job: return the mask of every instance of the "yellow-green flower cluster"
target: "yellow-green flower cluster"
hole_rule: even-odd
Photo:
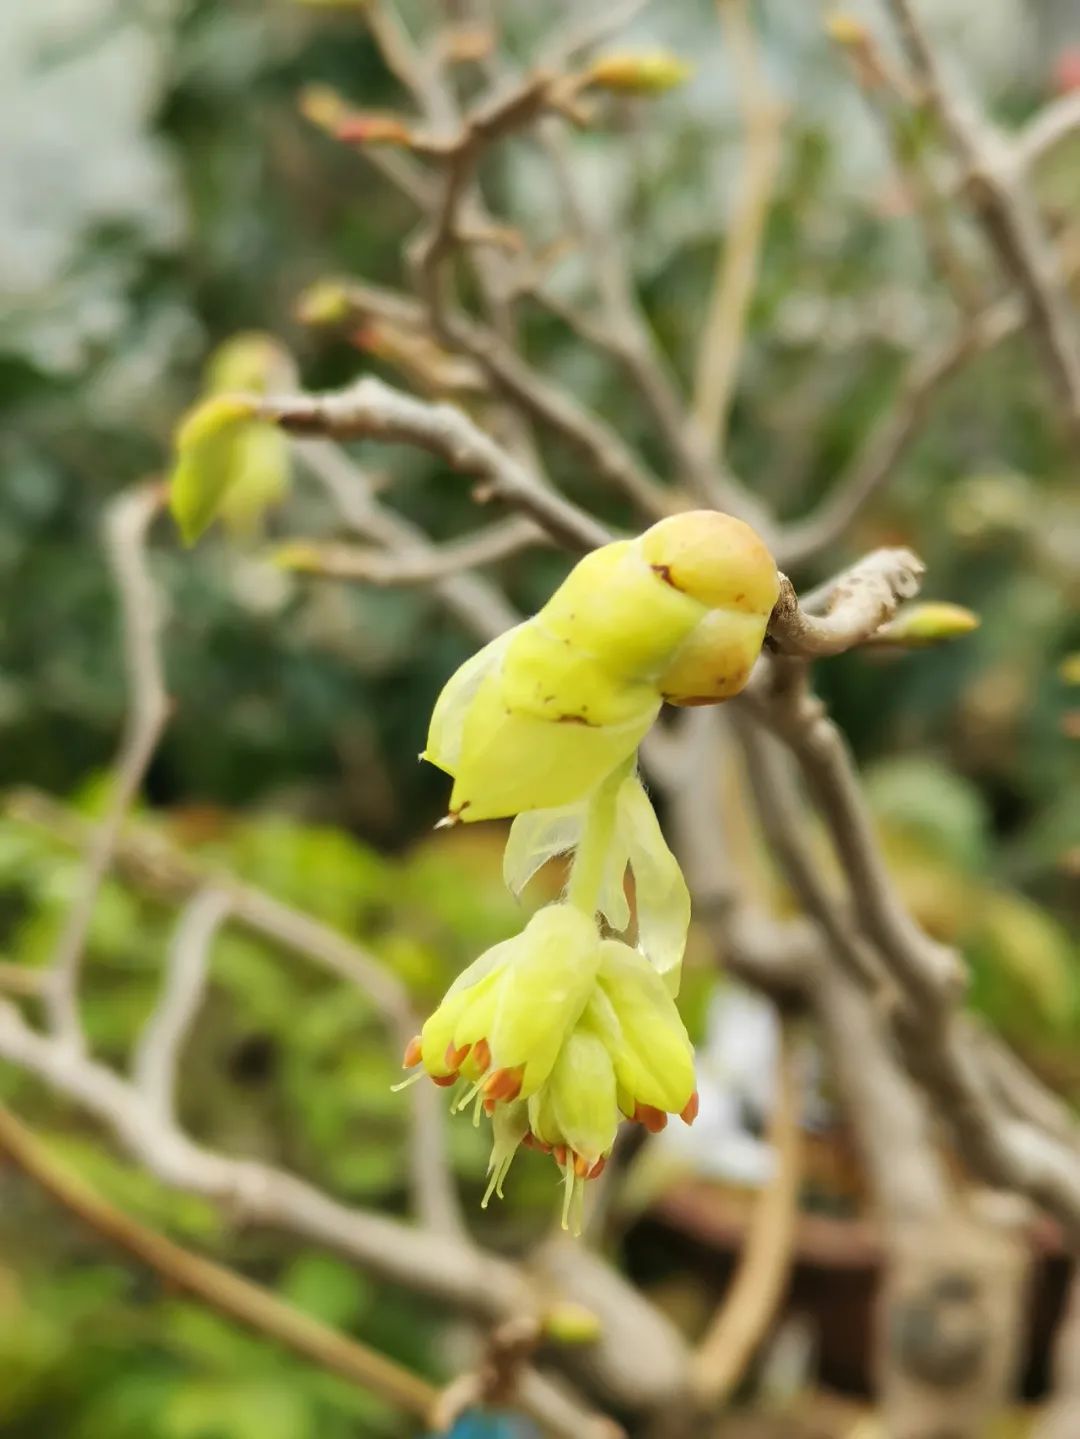
[[[451,678],[435,707],[425,756],[455,777],[450,816],[461,821],[516,814],[504,856],[504,879],[515,894],[550,857],[573,856],[564,898],[539,910],[520,934],[489,949],[460,975],[405,1053],[406,1068],[418,1064],[437,1084],[458,1087],[453,1108],[491,1117],[493,1145],[486,1203],[501,1187],[521,1143],[552,1154],[565,1179],[563,1223],[579,1229],[584,1182],[602,1171],[623,1118],[660,1130],[674,1114],[691,1124],[697,1111],[692,1048],[674,1001],[690,917],[690,895],[636,770],[636,750],[665,700],[677,704],[718,703],[743,687],[759,651],[779,586],[775,565],[759,538],[742,522],[710,511],[665,519],[635,540],[609,544],[582,560],[539,613],[481,651]],[[616,937],[632,928],[625,877],[633,875],[636,946]]]
[[[758,655],[779,585],[775,563],[756,533],[741,521],[716,511],[677,514],[656,524],[637,539],[605,545],[583,558],[537,614],[484,647],[453,675],[435,705],[424,757],[454,777],[450,814],[464,820],[478,820],[562,805],[581,798],[635,751],[665,702],[680,705],[717,703],[741,690]]]

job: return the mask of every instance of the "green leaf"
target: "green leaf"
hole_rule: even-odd
[[[281,1295],[293,1304],[326,1323],[340,1329],[354,1329],[373,1300],[373,1291],[370,1281],[355,1267],[336,1257],[316,1251],[309,1251],[298,1256],[289,1267],[280,1286]]]

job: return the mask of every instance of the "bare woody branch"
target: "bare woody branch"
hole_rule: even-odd
[[[435,454],[455,470],[469,474],[482,482],[484,495],[495,498],[535,520],[556,542],[575,550],[589,549],[605,542],[609,535],[597,521],[545,484],[452,404],[423,402],[368,376],[343,391],[328,394],[272,397],[250,396],[252,411],[297,435],[345,439],[367,438],[413,445]]]
[[[211,885],[197,892],[182,912],[170,944],[164,982],[158,1004],[143,1029],[133,1060],[132,1079],[149,1106],[169,1118],[174,1112],[176,1073],[181,1051],[204,995],[210,947],[230,912],[229,895]]]
[[[199,947],[226,917],[352,984],[370,999],[388,1027],[392,1043],[402,1051],[419,1026],[407,989],[376,958],[332,928],[217,869],[202,866],[151,833],[128,827],[118,833],[112,849],[115,866],[128,880],[165,899],[195,905],[201,895],[207,897],[174,938],[169,975],[157,1012],[136,1054],[135,1077],[152,1109],[160,1110],[170,1096],[175,1053],[201,988],[200,965],[206,960]],[[442,1117],[436,1097],[426,1085],[412,1087],[413,1119],[409,1141],[414,1200],[420,1218],[442,1233],[462,1233],[460,1210],[446,1158]],[[82,846],[95,830],[47,798],[27,793],[12,799],[8,812],[27,823],[40,826],[64,842]]]
[[[1071,298],[1035,208],[1017,176],[1007,142],[955,95],[942,69],[914,0],[888,0],[900,33],[924,91],[925,103],[936,118],[964,168],[967,191],[989,241],[1024,300],[1032,331],[1061,399],[1063,411],[1074,439],[1080,442],[1080,340]]]
[[[392,509],[379,503],[367,474],[344,451],[326,440],[296,440],[294,447],[305,467],[316,477],[331,498],[347,527],[363,538],[379,543],[388,555],[406,565],[434,564],[438,552],[423,530]],[[467,630],[486,641],[517,624],[520,617],[498,587],[477,574],[459,573],[433,578],[431,591]]]
[[[739,190],[728,235],[720,255],[701,339],[695,377],[693,417],[703,434],[710,454],[723,451],[727,418],[736,378],[772,193],[780,160],[783,110],[770,92],[762,66],[748,0],[717,0],[738,96],[745,137],[745,152]]]
[[[330,578],[360,581],[378,587],[394,587],[428,585],[468,570],[502,561],[531,548],[549,543],[548,535],[532,521],[523,517],[513,517],[458,540],[431,546],[430,551],[394,555],[383,550],[336,543],[302,540],[290,541],[275,553],[276,562],[287,568]]]
[[[540,139],[552,165],[571,233],[587,261],[600,304],[600,319],[594,320],[569,313],[535,284],[525,291],[569,325],[580,337],[609,355],[623,369],[641,397],[689,489],[708,504],[720,506],[768,531],[771,521],[764,510],[735,478],[712,461],[701,430],[692,423],[687,404],[636,296],[624,246],[615,226],[590,207],[582,191],[561,121],[548,116],[538,128]]]
[[[1080,90],[1071,90],[1040,109],[1015,137],[1012,143],[1012,156],[1014,167],[1026,174],[1062,142],[1080,132]]]
[[[890,1006],[893,1029],[907,1068],[932,1097],[965,1162],[984,1183],[1023,1194],[1057,1216],[1074,1242],[1080,1242],[1080,1146],[1043,1125],[1028,1098],[1022,1117],[1002,1104],[987,1074],[968,1020],[958,1009],[965,979],[956,954],[924,935],[905,910],[881,858],[850,755],[838,729],[806,687],[804,674],[795,666],[784,666],[771,692],[756,684],[744,702],[789,745],[822,815],[841,866],[856,927],[849,942],[868,941],[877,950],[899,988],[898,1002]],[[789,812],[798,813],[798,799],[791,795]],[[788,874],[798,889],[798,874]]]
[[[914,356],[889,403],[817,512],[785,529],[780,538],[780,557],[784,563],[798,564],[839,541],[859,514],[888,485],[919,435],[943,386],[970,361],[1019,331],[1025,323],[1024,305],[1009,297],[973,319],[963,323],[955,335],[941,345]]]
[[[801,603],[788,577],[781,576],[780,596],[768,624],[769,643],[780,654],[807,659],[821,658],[842,653],[868,640],[880,626],[893,617],[902,601],[917,595],[925,568],[919,558],[907,549],[883,549],[872,552],[830,584],[821,615],[812,613],[807,603]]]
[[[653,519],[670,511],[674,501],[612,426],[579,402],[569,391],[532,367],[514,346],[493,328],[447,304],[438,331],[441,342],[470,360],[495,393],[570,447],[588,463],[591,473],[631,500],[642,513]],[[353,280],[340,285],[340,295],[350,322],[372,317],[401,328],[404,334],[421,334],[429,324],[423,307],[407,295]]]
[[[785,1026],[782,1030],[774,1106],[768,1136],[776,1162],[775,1174],[756,1202],[732,1284],[695,1352],[692,1379],[695,1401],[704,1412],[715,1412],[726,1402],[746,1371],[774,1319],[784,1295],[793,1256],[802,1172],[802,1146],[799,1075],[791,1034]]]
[[[439,1396],[435,1387],[383,1355],[292,1307],[274,1294],[233,1271],[184,1248],[119,1211],[91,1190],[84,1181],[53,1159],[41,1142],[8,1112],[0,1108],[0,1152],[73,1216],[177,1289],[195,1296],[215,1311],[242,1324],[321,1367],[365,1388],[421,1420],[427,1420]]]
[[[44,1081],[52,1090],[72,1100],[103,1123],[152,1174],[166,1184],[217,1202],[248,1222],[288,1230],[347,1255],[380,1277],[417,1289],[450,1304],[459,1304],[463,1295],[472,1296],[478,1312],[498,1312],[501,1304],[521,1304],[527,1295],[513,1271],[451,1239],[382,1216],[347,1208],[296,1176],[258,1162],[227,1157],[196,1144],[169,1122],[131,1086],[108,1068],[31,1029],[13,1007],[0,1005],[0,1057]]]
[[[471,1241],[434,1223],[428,1209],[422,1209],[423,1229],[346,1208],[290,1174],[207,1152],[155,1116],[134,1087],[91,1060],[67,1061],[60,1046],[32,1031],[11,1007],[0,1009],[0,1058],[26,1069],[100,1118],[147,1167],[166,1183],[215,1199],[245,1218],[303,1234],[372,1267],[373,1272],[457,1307],[498,1320],[523,1312],[534,1300],[532,1285],[513,1266],[481,1253],[470,1264]],[[648,1407],[675,1393],[684,1379],[687,1355],[676,1331],[605,1264],[594,1271],[580,1264],[555,1266],[556,1248],[534,1262],[535,1271],[599,1314],[604,1332],[589,1361],[599,1383],[630,1406]],[[132,826],[124,831],[116,853],[117,868],[128,883],[172,903],[189,897],[211,881],[230,896],[230,920],[350,978],[370,993],[364,952],[319,922],[226,875],[202,867],[154,833]],[[65,844],[79,846],[89,828],[85,820],[45,797],[25,791],[9,802],[7,813],[21,822],[41,827]],[[431,1085],[415,1085],[411,1092],[429,1102],[438,1130],[427,1139],[432,1188],[447,1173],[438,1156],[443,1142],[438,1093]],[[536,1377],[525,1384],[539,1405],[546,1395],[557,1413],[558,1404]],[[401,1023],[410,1035],[415,1021],[405,997]],[[633,1355],[648,1351],[651,1367],[644,1372]],[[393,1015],[396,988],[381,996]],[[392,987],[396,979],[381,967],[378,971]],[[421,1126],[414,1120],[414,1144],[420,1141]]]
[[[114,783],[103,825],[93,835],[78,889],[50,963],[45,995],[47,1013],[52,1030],[73,1048],[81,1049],[85,1043],[78,1011],[77,988],[85,943],[101,885],[109,870],[118,835],[144,778],[170,713],[159,647],[162,608],[147,567],[145,545],[148,529],[165,502],[164,488],[155,484],[122,493],[108,508],[105,523],[106,546],[121,605],[128,693],[128,709],[124,736],[116,762]]]

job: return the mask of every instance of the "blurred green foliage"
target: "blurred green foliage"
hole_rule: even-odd
[[[114,601],[97,535],[106,498],[167,465],[172,427],[199,391],[206,357],[222,339],[252,328],[280,337],[313,385],[343,382],[371,360],[294,322],[294,298],[322,275],[352,272],[396,284],[412,210],[374,171],[298,118],[300,86],[326,82],[366,107],[399,103],[356,17],[275,0],[38,0],[0,8],[0,105],[18,162],[0,175],[0,238],[7,259],[0,350],[0,589],[9,600],[0,627],[0,785],[35,783],[95,810],[124,709]],[[1039,369],[1022,338],[983,358],[940,394],[931,421],[884,499],[858,523],[846,549],[907,541],[928,560],[931,596],[972,607],[983,626],[954,646],[908,655],[851,655],[819,667],[819,681],[864,764],[891,863],[921,921],[963,946],[973,970],[973,1001],[1067,1091],[1079,1094],[1080,979],[1066,936],[1080,855],[1072,688],[1060,662],[1080,646],[1069,570],[1070,466]],[[442,780],[415,764],[432,698],[472,644],[424,593],[367,591],[270,572],[253,547],[211,536],[191,555],[163,525],[152,558],[170,601],[166,664],[177,711],[149,778],[150,824],[365,943],[426,1003],[467,960],[518,923],[498,880],[498,845],[481,837],[403,851],[440,811]],[[730,430],[731,461],[786,516],[808,512],[891,402],[906,356],[948,321],[913,216],[899,205],[882,138],[813,19],[764,6],[771,64],[790,107],[785,156]],[[400,1420],[341,1383],[295,1363],[116,1263],[23,1184],[1,1177],[0,1262],[0,1430],[11,1439],[331,1439],[404,1434]],[[185,1062],[184,1121],[204,1141],[288,1165],[349,1200],[397,1211],[404,1205],[402,1100],[388,1092],[399,1062],[364,997],[232,926],[214,944],[212,983]],[[679,376],[686,379],[739,153],[710,0],[695,0],[652,19],[656,37],[696,55],[699,78],[626,133],[583,135],[579,151],[591,192],[627,233],[646,308]],[[235,1263],[304,1306],[429,1374],[440,1369],[437,1317],[333,1257],[243,1229],[195,1200],[164,1192],[35,1086],[5,1071],[0,1087],[99,1188],[131,1212]],[[103,886],[88,947],[85,1019],[98,1054],[120,1064],[152,1004],[174,912],[113,879]],[[48,956],[76,884],[78,858],[25,825],[0,823],[0,942],[5,960],[33,968]],[[545,316],[524,313],[529,350],[663,467],[664,455],[623,381]],[[412,455],[360,452],[394,479],[384,498],[441,538],[466,530],[475,514],[462,482]],[[555,238],[557,207],[533,147],[510,143],[484,176],[493,197],[543,242]],[[484,1221],[503,1240],[543,1221],[553,1192],[550,1166],[526,1154],[510,1179],[515,1201]],[[333,531],[324,503],[301,481],[269,531],[282,537]],[[546,553],[502,576],[525,608],[549,592],[564,562]],[[478,1134],[462,1121],[449,1128],[460,1177],[472,1197],[486,1157]],[[572,494],[601,509],[610,503],[561,453],[551,469]],[[530,56],[544,7],[509,7],[517,56]],[[1057,224],[1078,202],[1060,160],[1045,179]],[[691,966],[685,989],[692,1020],[705,1012],[709,979]],[[553,280],[569,304],[582,298],[573,254]],[[1002,97],[1012,119],[1043,98],[1032,83]]]

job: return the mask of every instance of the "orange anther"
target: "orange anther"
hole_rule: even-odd
[[[638,1103],[633,1117],[636,1122],[640,1123],[651,1133],[658,1133],[666,1127],[668,1117],[665,1112],[655,1107]]]
[[[689,1126],[693,1124],[699,1113],[700,1105],[699,1093],[696,1089],[692,1094],[690,1099],[680,1113],[680,1118]]]
[[[437,1076],[432,1076],[433,1082],[440,1087],[449,1087],[456,1083],[458,1076],[457,1072],[445,1075]]]
[[[592,1167],[589,1171],[587,1178],[591,1179],[596,1179],[602,1174],[607,1162],[606,1156],[601,1156]]]
[[[588,1177],[591,1167],[588,1160],[582,1155],[575,1153],[573,1157],[573,1169],[576,1176],[583,1179]]]
[[[513,1101],[520,1092],[523,1080],[523,1069],[519,1067],[511,1069],[503,1068],[494,1070],[486,1079],[484,1085],[485,1094],[494,1100]]]
[[[417,1034],[408,1042],[403,1055],[402,1067],[406,1069],[414,1067],[421,1060],[422,1042],[421,1036]]]
[[[561,1144],[554,1146],[552,1151],[555,1161],[560,1168],[565,1168],[567,1161],[567,1147]]]
[[[491,1060],[490,1048],[486,1038],[482,1038],[473,1046],[472,1057],[473,1064],[479,1073],[485,1073],[490,1066]]]
[[[447,1047],[444,1058],[444,1062],[449,1070],[457,1071],[470,1052],[471,1045],[467,1044],[455,1050],[452,1041]]]

